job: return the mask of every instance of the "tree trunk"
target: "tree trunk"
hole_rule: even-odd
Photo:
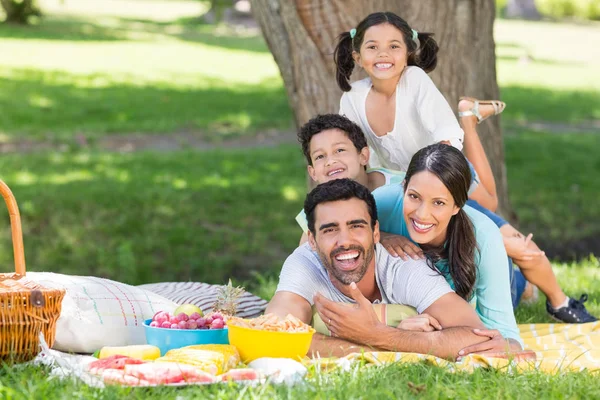
[[[430,76],[455,110],[460,95],[469,95],[484,99],[498,99],[499,93],[496,78],[495,44],[493,37],[493,26],[495,15],[495,0],[448,0],[444,1],[428,0],[413,1],[407,0],[287,0],[252,0],[252,11],[260,26],[269,47],[280,69],[297,124],[301,125],[318,113],[338,112],[341,93],[335,81],[335,67],[332,56],[338,34],[349,30],[370,13],[383,10],[395,12],[409,22],[411,26],[420,31],[434,32],[440,47],[438,67]],[[499,211],[509,218],[513,218],[508,200],[503,141],[498,117],[487,120],[477,128],[491,163],[497,185],[499,201]]]
[[[530,20],[537,20],[541,19],[541,15],[536,7],[535,0],[508,0],[504,15],[508,18],[518,18]]]
[[[6,13],[5,23],[9,23],[25,25],[28,23],[31,16],[40,16],[41,12],[36,5],[34,0],[24,0],[20,1],[12,0],[0,0],[0,4]]]

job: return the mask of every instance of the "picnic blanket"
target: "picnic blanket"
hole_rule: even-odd
[[[492,368],[519,371],[539,370],[550,374],[569,371],[581,371],[586,369],[591,372],[600,371],[600,321],[586,324],[527,324],[519,325],[520,332],[525,345],[525,350],[530,350],[535,352],[537,356],[537,361],[519,361],[489,357],[481,355],[470,355],[465,357],[459,362],[452,362],[433,356],[413,353],[391,352],[375,352],[357,353],[349,355],[340,360],[330,359],[314,359],[310,363],[320,368],[330,369],[350,364],[347,362],[362,361],[369,365],[379,365],[397,362],[404,363],[424,362],[428,364],[447,368],[451,371],[466,371],[470,372],[478,368]]]

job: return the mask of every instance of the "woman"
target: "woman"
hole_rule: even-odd
[[[427,146],[417,152],[412,158],[407,170],[404,185],[390,185],[381,187],[373,192],[377,205],[381,230],[389,233],[408,237],[421,248],[433,269],[442,273],[458,295],[473,303],[480,318],[489,331],[478,331],[483,335],[496,339],[486,342],[490,348],[464,348],[464,354],[485,351],[501,351],[505,343],[503,338],[508,339],[511,346],[518,350],[521,341],[513,312],[507,267],[508,260],[500,231],[488,217],[465,204],[468,198],[468,190],[471,180],[471,174],[468,162],[460,151],[453,147],[441,143]]]

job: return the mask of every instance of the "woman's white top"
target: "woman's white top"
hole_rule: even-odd
[[[366,98],[372,86],[370,78],[354,82],[351,91],[343,93],[340,102],[340,114],[344,115],[361,127],[365,135],[372,154],[369,164],[370,168],[381,167],[399,171],[406,171],[413,155],[420,149],[429,145],[443,141],[448,141],[461,151],[464,134],[450,106],[428,75],[421,68],[414,66],[408,66],[399,81],[396,90],[396,112],[393,130],[382,136],[377,136],[370,127],[366,113]]]

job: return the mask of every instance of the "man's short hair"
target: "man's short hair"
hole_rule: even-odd
[[[322,203],[344,200],[349,200],[355,198],[362,200],[366,203],[369,214],[371,218],[371,227],[374,228],[377,218],[377,213],[376,204],[373,196],[367,188],[359,183],[350,179],[344,178],[330,181],[316,186],[311,192],[307,194],[304,204],[304,211],[306,216],[308,227],[312,234],[315,235],[315,212],[316,206]]]
[[[361,128],[356,124],[344,116],[337,114],[325,114],[318,115],[310,120],[299,129],[298,136],[298,140],[302,146],[302,150],[306,158],[308,165],[312,165],[312,161],[310,155],[310,143],[313,136],[327,130],[334,129],[338,129],[346,133],[346,134],[359,153],[367,145],[366,138]]]

